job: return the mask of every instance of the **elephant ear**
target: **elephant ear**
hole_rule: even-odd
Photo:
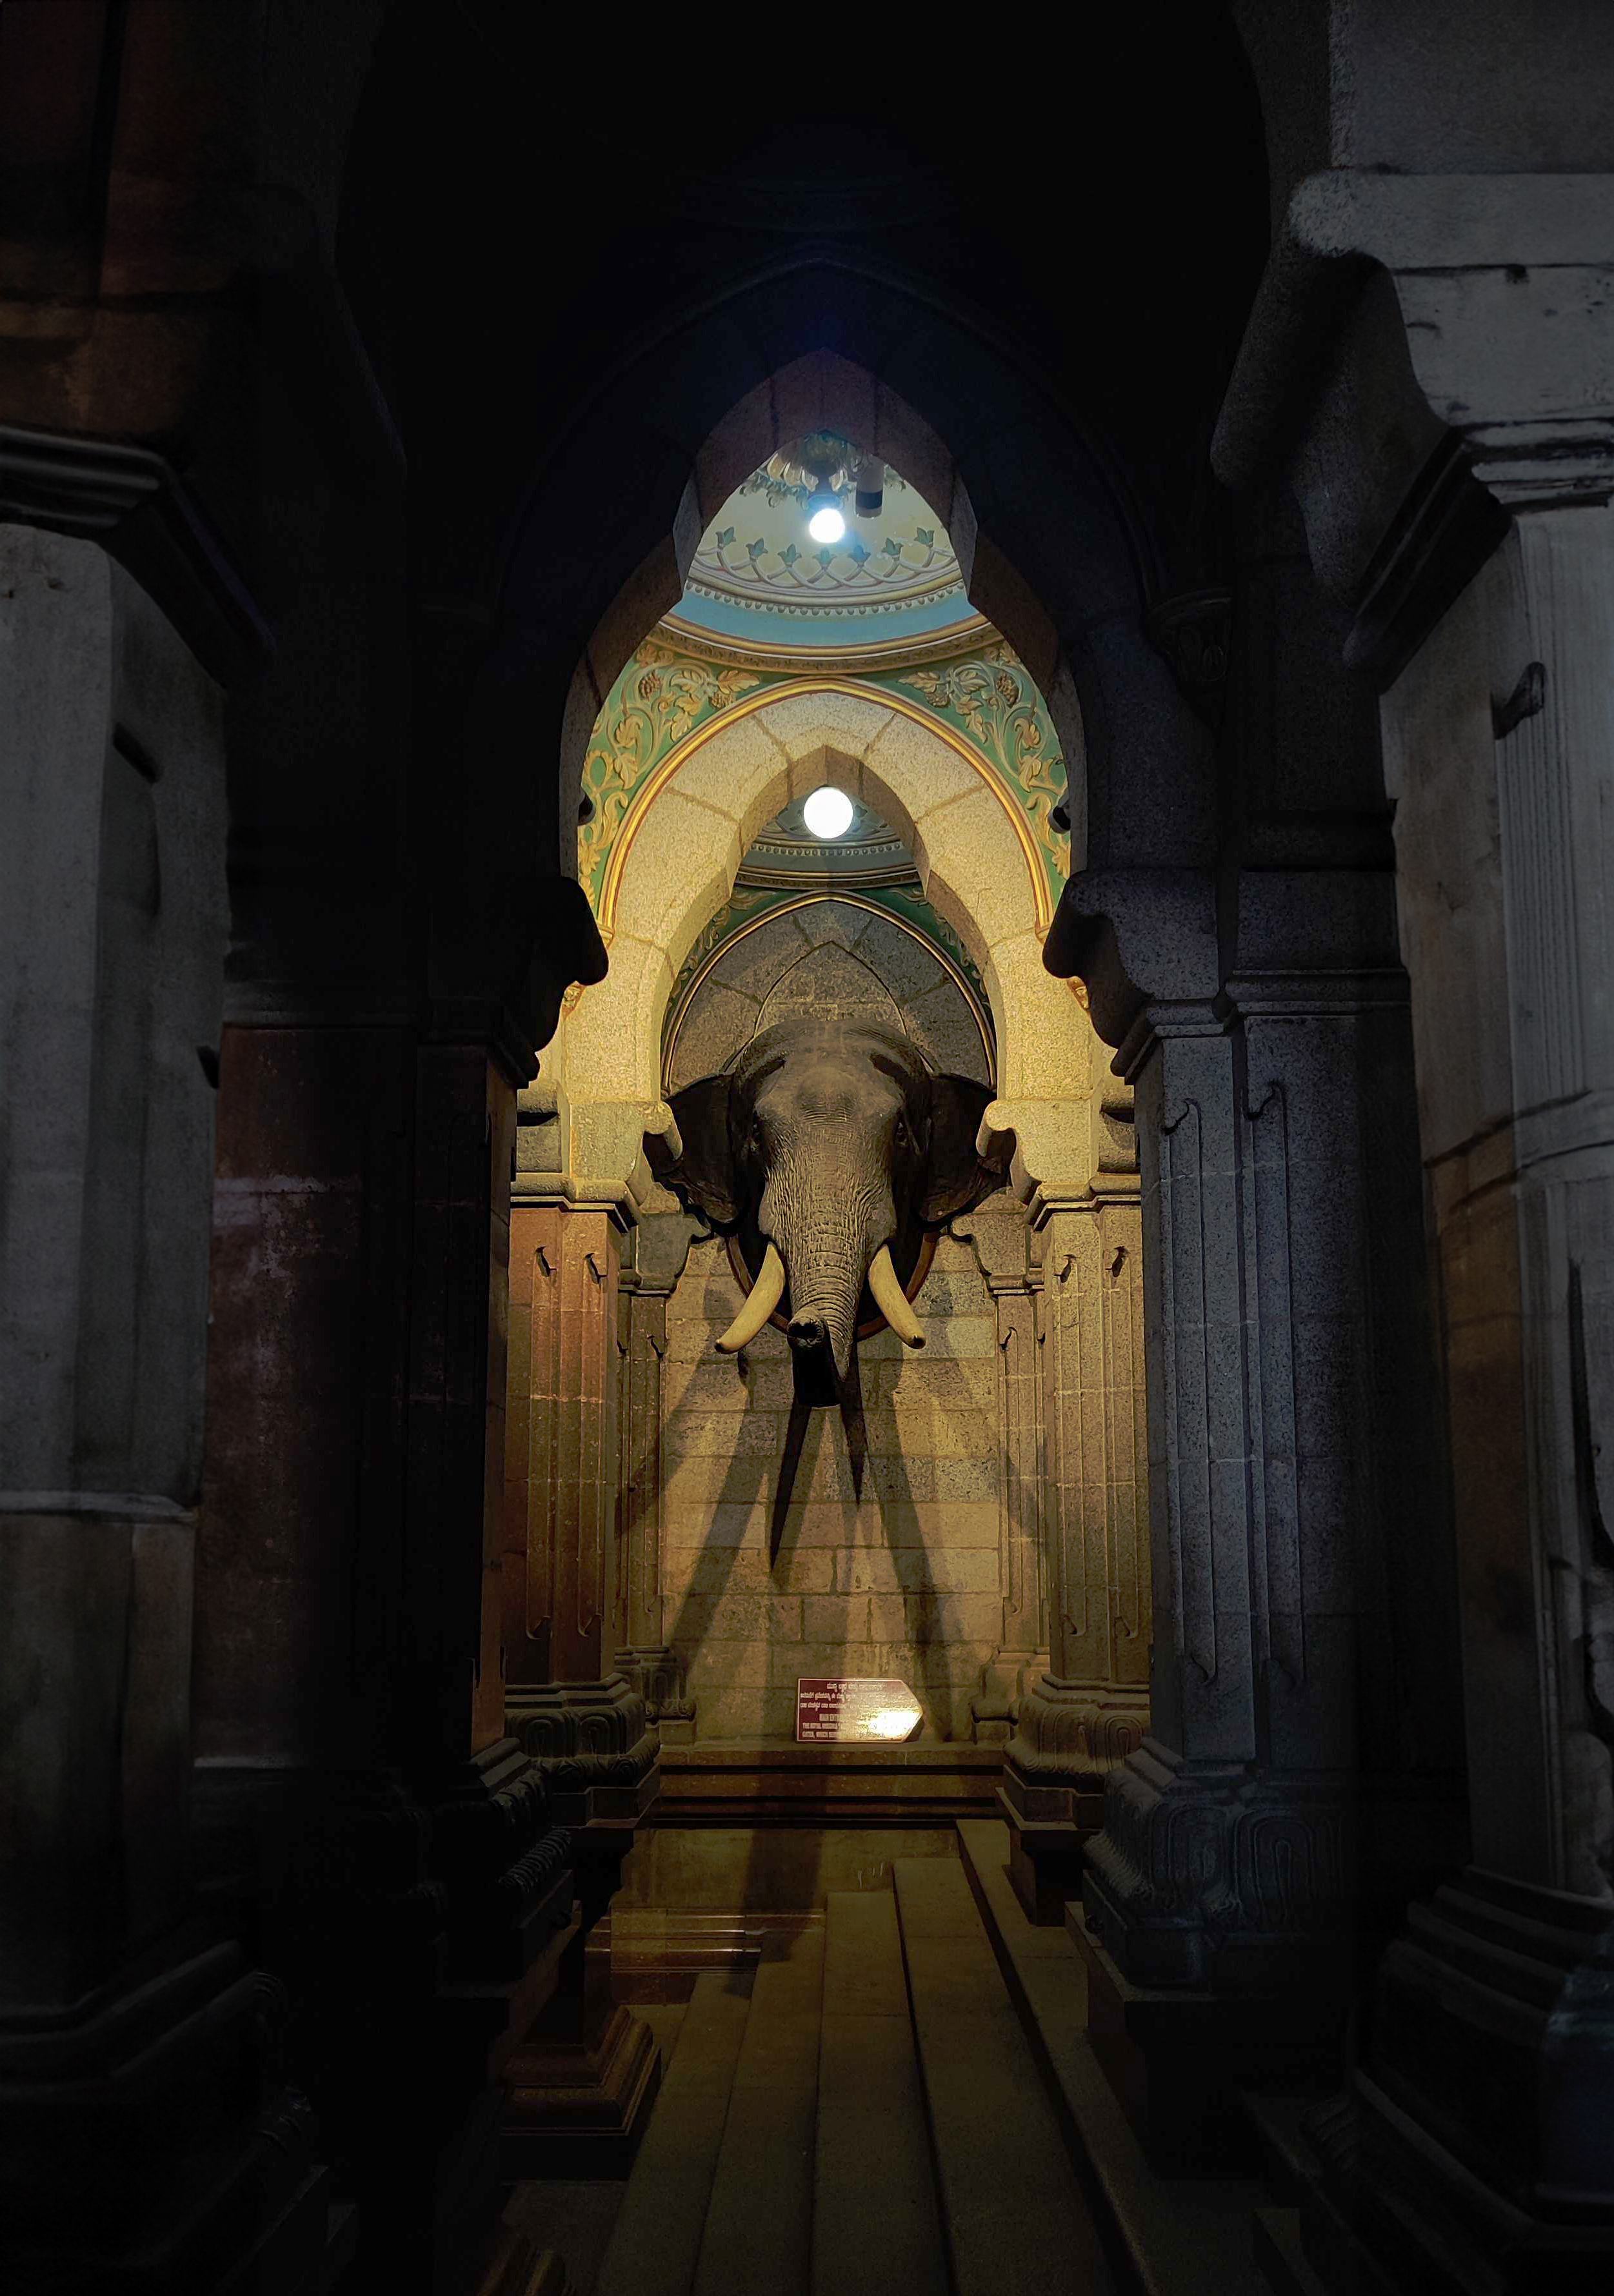
[[[931,1079],[931,1144],[926,1183],[918,1205],[919,1218],[928,1225],[938,1225],[970,1208],[1001,1183],[1002,1172],[976,1155],[976,1142],[984,1112],[994,1096],[991,1088],[969,1078],[941,1073]]]
[[[681,1154],[676,1159],[655,1152],[655,1143],[646,1142],[656,1179],[677,1193],[687,1208],[699,1212],[714,1226],[730,1226],[738,1219],[729,1135],[730,1077],[721,1074],[704,1078],[671,1095],[669,1103],[683,1144]]]

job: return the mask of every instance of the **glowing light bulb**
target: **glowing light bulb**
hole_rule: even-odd
[[[803,819],[808,829],[820,840],[830,840],[840,838],[851,825],[853,815],[852,802],[844,792],[832,785],[825,785],[813,791],[803,803]]]
[[[833,545],[843,539],[846,530],[845,521],[840,511],[830,503],[814,511],[808,522],[808,533],[816,541],[824,545]]]

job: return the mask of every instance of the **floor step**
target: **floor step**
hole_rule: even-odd
[[[1001,1822],[961,1821],[962,1872],[976,1898],[1000,1967],[1018,2007],[1028,2042],[1075,2160],[1108,2223],[1114,2251],[1124,2256],[1145,2296],[1272,2296],[1271,2284],[1256,2260],[1251,2231],[1253,2212],[1272,2200],[1266,2186],[1241,2179],[1163,2178],[1151,2169],[1086,2037],[1086,1972],[1065,1931],[1034,1926],[1026,1917],[1008,1876],[1009,1832]]]
[[[780,1948],[780,1958],[763,1961],[755,1972],[749,2017],[735,2074],[694,2284],[696,2296],[809,2296],[814,2148],[825,1932],[809,1931]]]
[[[639,2148],[597,2283],[597,2296],[688,2296],[695,2281],[704,2228],[750,2010],[749,1987],[713,1972],[698,1977],[679,2027],[676,2048]]]
[[[836,1892],[828,1897],[811,2251],[811,2296],[845,2296],[860,2288],[878,2291],[880,2296],[947,2296],[948,2284],[927,2128],[894,1898],[885,1892]]]
[[[960,1861],[898,1860],[893,1867],[903,1948],[956,2296],[1046,2296],[1050,2289],[1073,2296],[1112,2296],[1115,2287],[1054,2112],[986,1935]]]

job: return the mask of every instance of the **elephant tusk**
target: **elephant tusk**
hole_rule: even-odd
[[[719,1351],[735,1355],[756,1337],[777,1307],[786,1286],[785,1265],[777,1248],[770,1241],[767,1246],[762,1267],[750,1294],[733,1322],[715,1343]]]
[[[895,1272],[888,1247],[883,1244],[869,1266],[868,1279],[870,1292],[891,1329],[903,1344],[911,1349],[924,1347],[925,1338]]]

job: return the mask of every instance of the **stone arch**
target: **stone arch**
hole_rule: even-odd
[[[745,849],[779,808],[828,778],[841,782],[899,829],[911,847],[927,897],[953,928],[982,972],[997,1035],[999,1095],[988,1119],[996,1134],[1014,1133],[1021,1151],[1016,1178],[1025,1193],[1080,1160],[1079,1131],[1091,1095],[1090,1021],[1069,991],[1042,964],[1046,883],[1009,801],[939,728],[887,701],[827,685],[818,690],[787,689],[726,716],[704,739],[676,752],[651,800],[636,813],[609,902],[610,972],[575,1006],[546,1063],[540,1105],[564,1088],[571,1128],[566,1162],[575,1182],[592,1193],[630,1185],[645,1129],[664,1132],[671,1119],[661,1102],[661,1027],[676,974],[704,922],[728,897]]]
[[[566,878],[589,734],[619,668],[658,619],[674,605],[704,521],[737,476],[807,428],[829,423],[910,472],[950,525],[974,602],[1007,636],[1039,685],[1067,754],[1086,759],[1072,865],[1159,855],[1163,827],[1175,865],[1205,864],[1214,847],[1215,786],[1210,739],[1144,628],[1162,579],[1141,519],[1111,456],[1007,356],[916,292],[803,256],[788,275],[804,341],[778,345],[778,279],[742,282],[702,310],[680,315],[652,351],[627,360],[531,487],[502,559],[485,569],[488,643],[465,702],[455,841]],[[539,937],[535,923],[502,900],[457,922],[471,941],[502,934],[507,945],[488,956],[505,981],[520,981]],[[811,344],[829,309],[845,349],[831,353]],[[534,753],[555,759],[555,775],[532,773]]]

